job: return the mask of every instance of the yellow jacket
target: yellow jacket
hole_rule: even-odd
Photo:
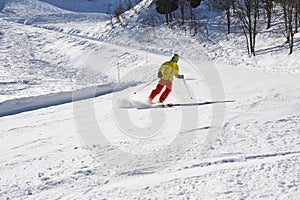
[[[161,72],[163,76],[162,75],[161,79],[166,80],[173,81],[173,78],[174,76],[178,78],[179,72],[179,67],[176,62],[172,61],[168,61],[164,63],[163,63],[159,69],[158,72]]]

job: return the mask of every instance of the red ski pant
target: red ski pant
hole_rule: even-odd
[[[154,90],[153,89],[149,97],[152,100],[161,92],[165,85],[166,87],[166,88],[162,94],[161,95],[159,99],[159,100],[163,102],[167,98],[169,94],[172,90],[172,82],[168,80],[165,80],[161,79]]]

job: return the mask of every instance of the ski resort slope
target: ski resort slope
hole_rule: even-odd
[[[120,28],[111,35],[104,14],[96,14],[98,21],[88,13],[81,13],[63,10],[63,4],[53,5],[40,1],[7,1],[1,12],[0,23],[3,28],[0,32],[1,48],[0,90],[1,94],[0,113],[0,199],[276,199],[297,200],[300,194],[300,133],[299,74],[293,69],[286,69],[283,73],[277,70],[259,70],[255,68],[212,62],[209,56],[215,53],[188,36],[160,27],[154,30],[128,27],[119,32]],[[165,61],[170,59],[173,53],[179,53],[180,72],[186,76],[184,80],[175,79],[172,92],[167,100],[177,106],[165,108],[153,106],[146,103],[147,97],[158,81],[156,77],[158,67]],[[24,10],[31,10],[37,6],[45,8],[42,13],[37,10],[29,18]],[[51,17],[59,13],[56,23]],[[141,34],[153,37],[140,39]],[[270,69],[277,60],[271,60]],[[233,46],[227,52],[235,52]],[[142,1],[143,6],[150,1]],[[295,69],[300,65],[298,60]]]
[[[37,110],[1,118],[1,180],[2,196],[14,199],[51,199],[55,198],[64,199],[106,198],[110,199],[153,198],[175,198],[210,199],[214,198],[227,199],[232,198],[267,199],[271,198],[290,199],[297,199],[299,192],[299,137],[298,132],[299,126],[298,97],[293,96],[299,88],[293,88],[298,80],[296,76],[289,76],[289,82],[279,87],[273,82],[282,83],[286,82],[286,77],[281,75],[269,75],[262,72],[247,70],[236,71],[225,66],[219,66],[228,97],[236,101],[226,104],[226,120],[223,127],[211,127],[211,105],[167,108],[157,108],[143,110],[119,108],[112,108],[114,96],[123,96],[120,94],[110,93],[99,97]],[[151,120],[155,121],[162,113],[167,117],[158,133],[130,132],[113,115],[122,115],[128,111],[132,122],[139,128],[148,127]],[[193,128],[185,124],[178,128],[178,123],[183,121],[181,112],[192,111],[187,109],[198,110],[197,126]],[[165,152],[159,157],[152,157],[160,148],[166,148],[174,142],[175,137],[192,139],[184,147],[179,144],[174,146],[173,152]],[[207,133],[217,133],[217,140],[207,144]],[[239,79],[232,80],[231,74],[239,74]],[[87,146],[95,143],[101,143],[92,149]],[[115,93],[122,93],[133,90],[129,88]],[[141,96],[147,96],[148,90],[141,92]],[[262,83],[259,78],[270,76]],[[176,95],[186,95],[181,90]],[[98,140],[100,136],[108,142]],[[91,119],[91,114],[96,116]],[[253,84],[248,83],[255,80]]]

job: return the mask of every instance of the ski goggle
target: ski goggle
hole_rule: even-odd
[[[179,59],[179,58],[174,57],[171,59],[177,62]]]

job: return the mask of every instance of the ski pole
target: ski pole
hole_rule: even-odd
[[[182,79],[186,89],[191,99],[193,99],[193,98],[191,94],[189,89],[188,88],[184,79]]]
[[[140,91],[142,90],[152,83],[158,79],[155,79],[151,81],[140,88],[133,93],[135,94]]]

